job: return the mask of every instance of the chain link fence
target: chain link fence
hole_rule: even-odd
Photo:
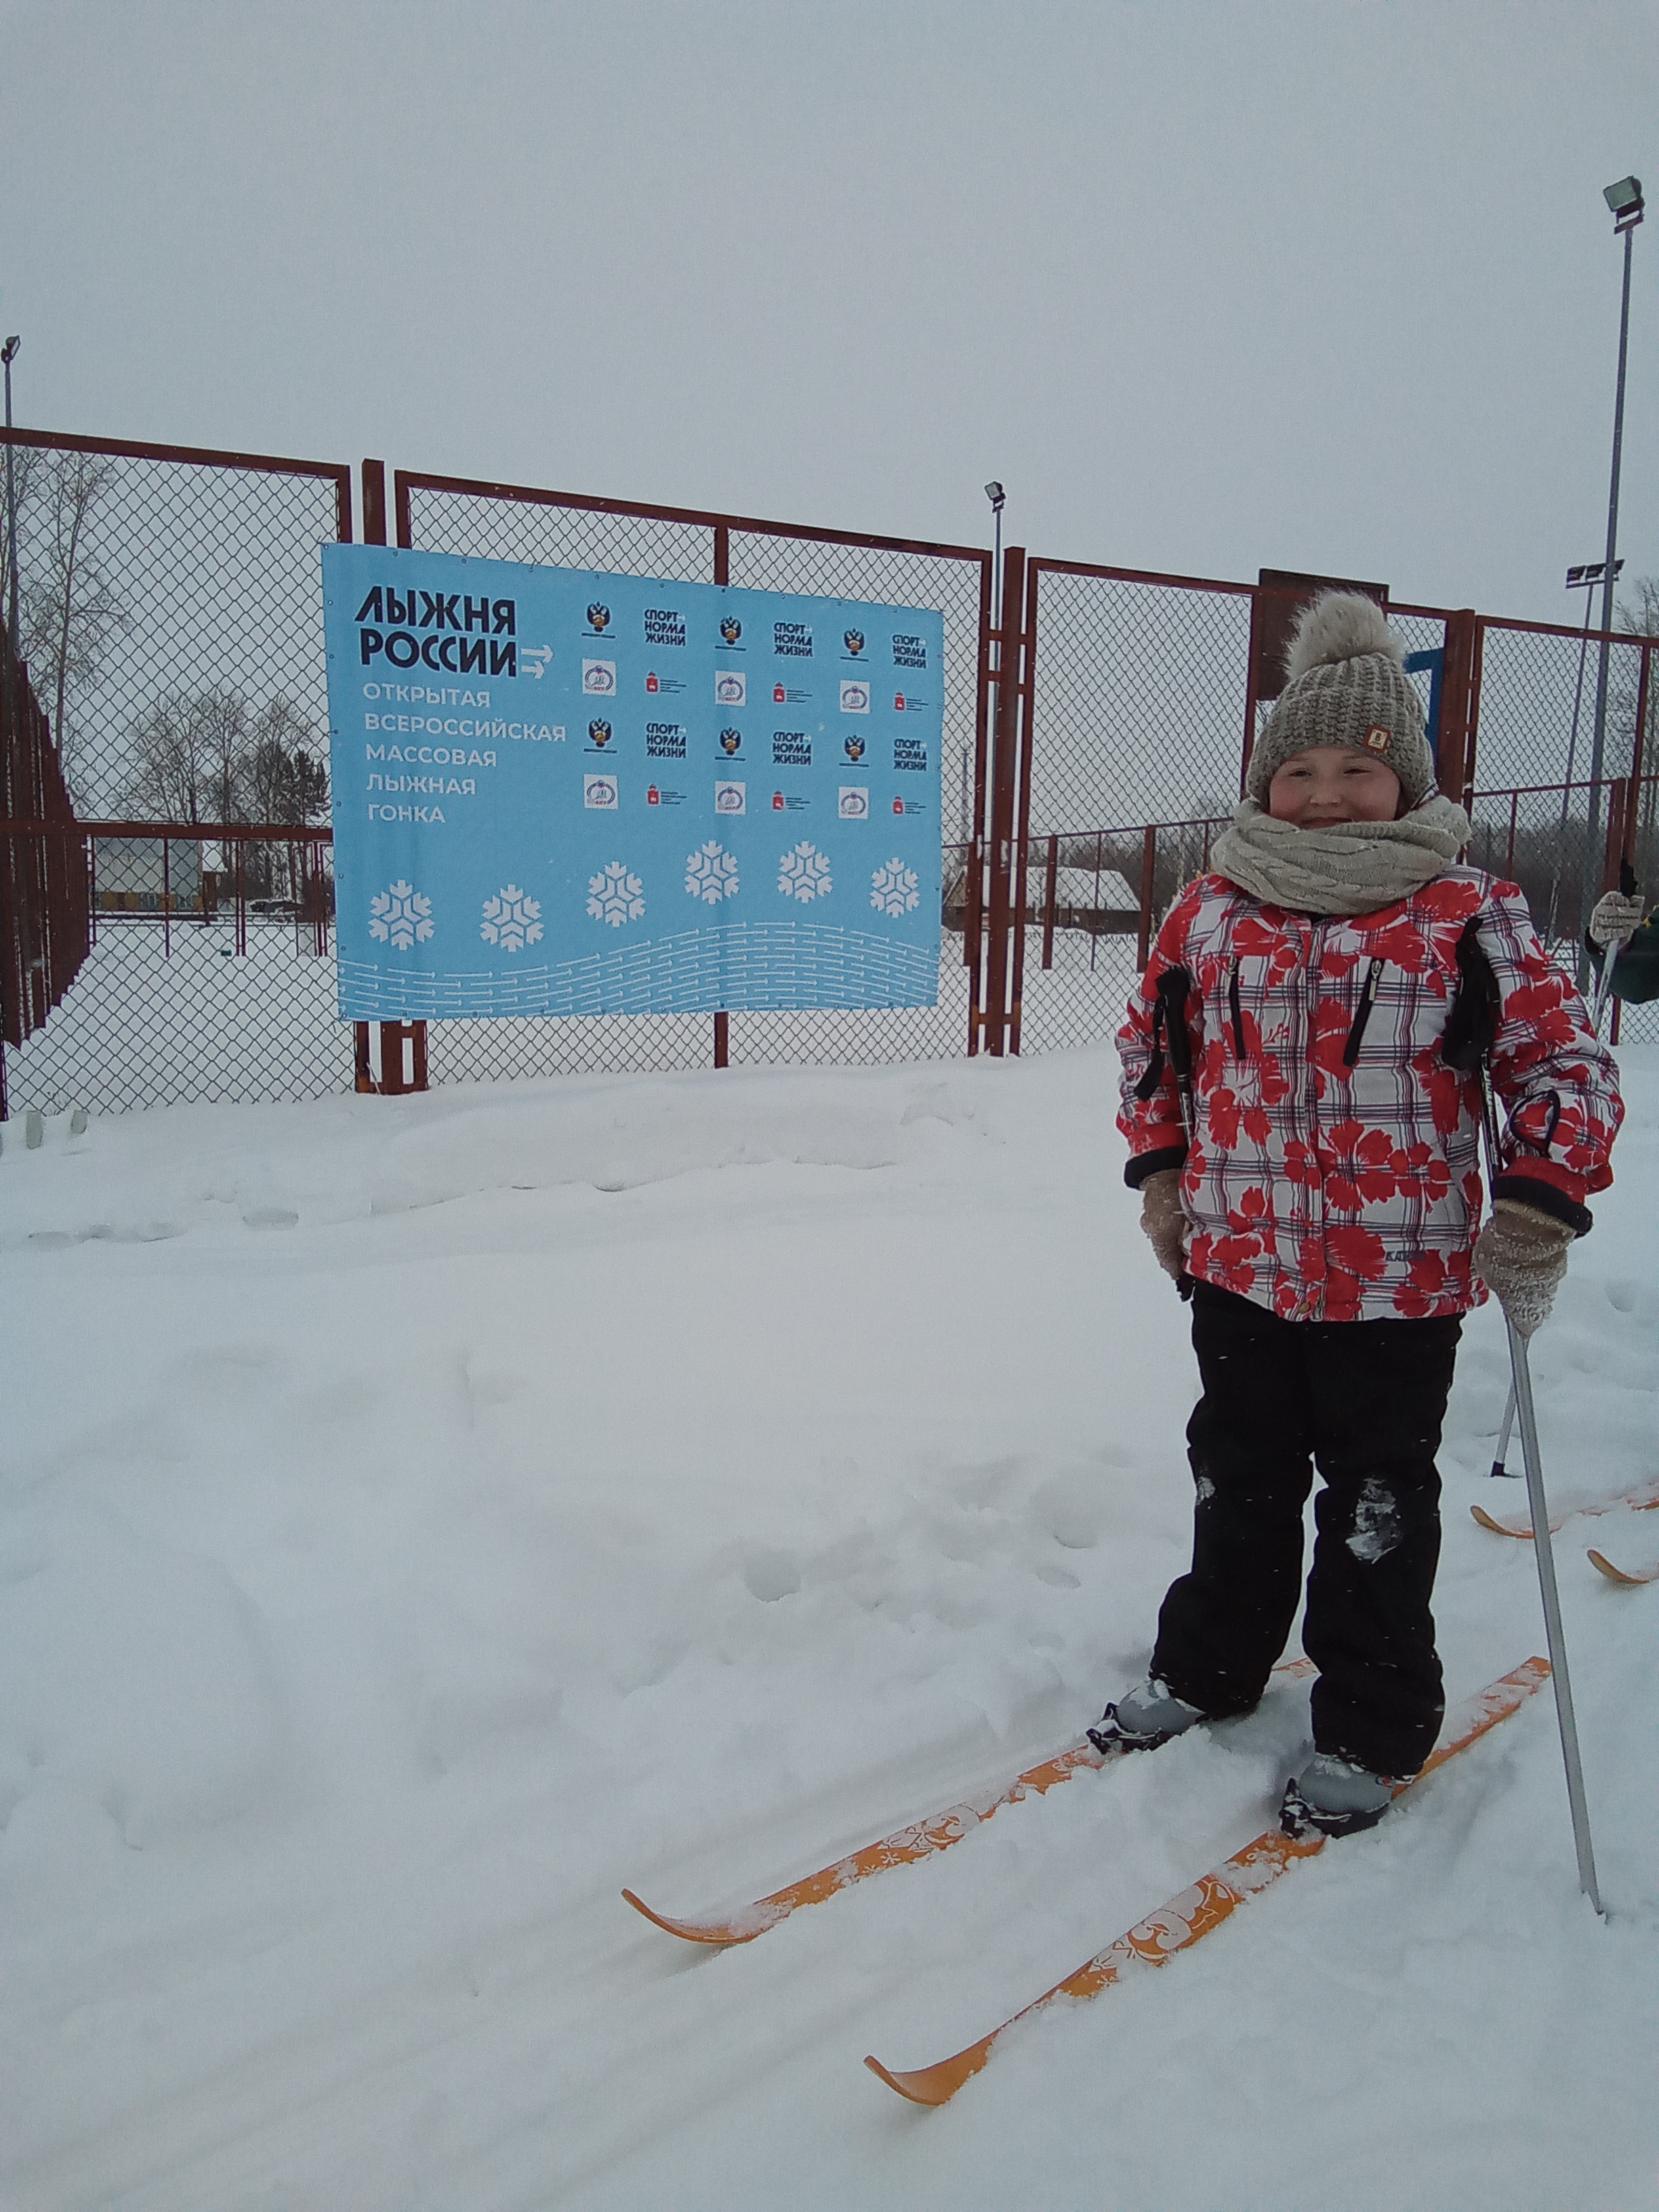
[[[331,1019],[331,961],[295,965],[275,909],[312,899],[318,871],[278,841],[124,840],[122,825],[287,823],[326,829],[328,720],[319,549],[351,534],[350,472],[343,465],[21,431],[0,434],[9,483],[0,508],[0,574],[15,555],[21,651],[78,818],[111,834],[52,843],[60,862],[88,883],[91,938],[72,985],[44,1027],[7,1056],[11,1108],[125,1107],[189,1097],[309,1095],[333,1085],[339,1042],[318,1029],[323,971]],[[231,967],[218,967],[218,940],[229,933]],[[15,506],[15,546],[6,538],[6,513]]]
[[[89,441],[16,430],[6,451],[15,502],[21,649],[79,816],[85,820],[266,820],[299,752],[325,774],[301,819],[326,819],[327,703],[319,552],[322,544],[351,536],[349,471],[344,466]]]
[[[1237,794],[1253,594],[1249,587],[1036,561],[1030,563],[1031,649],[1028,737],[1031,759],[1028,835],[1079,834],[1100,823],[1175,819],[1230,811]]]
[[[1592,795],[1589,781],[1480,790],[1470,795],[1468,806],[1474,833],[1468,852],[1471,863],[1519,884],[1546,947],[1587,992],[1594,988],[1595,975],[1583,937],[1589,908],[1615,874],[1618,854],[1630,860],[1638,881],[1651,896],[1659,871],[1659,774],[1637,780],[1616,779],[1602,794],[1603,825],[1595,853],[1587,851],[1587,825]],[[1619,1041],[1659,1041],[1659,1003],[1620,1005],[1617,1012]],[[1605,817],[1617,811],[1610,855]]]
[[[15,433],[9,449],[19,489],[18,562],[33,678],[88,834],[71,848],[88,878],[92,943],[64,1002],[7,1062],[13,1109],[320,1096],[353,1086],[354,1034],[337,1016],[324,767],[327,712],[318,547],[351,532],[349,473],[341,466]],[[1254,586],[1038,560],[1027,567],[1024,749],[1012,879],[1024,888],[1014,928],[1013,1040],[1029,1052],[1109,1038],[1159,914],[1207,856],[1236,795],[1249,699]],[[486,557],[939,608],[945,619],[944,919],[938,1006],[881,1012],[732,1012],[725,1030],[731,1062],[879,1062],[963,1053],[988,873],[969,882],[987,820],[985,696],[992,563],[984,552],[398,472],[395,532],[402,544]],[[1541,928],[1570,964],[1605,868],[1606,794],[1589,780],[1601,640],[1577,632],[1490,622],[1480,625],[1475,860],[1521,879]],[[429,1023],[426,1066],[432,1083],[709,1065],[715,1024],[700,1015]],[[1608,640],[1602,775],[1638,778],[1631,820],[1638,875],[1654,880],[1656,787],[1636,735],[1656,709],[1643,670],[1650,640]],[[1389,615],[1431,710],[1446,659],[1449,619],[1437,610],[1398,606]],[[1626,1009],[1625,1034],[1648,1035],[1653,1015]]]
[[[201,841],[110,834],[61,840],[67,864],[88,878],[91,941],[66,1001],[6,1060],[12,1111],[123,1110],[184,1101],[239,1102],[319,1097],[353,1088],[353,1031],[337,1018],[331,926],[333,899],[330,846],[321,839],[292,842],[253,828]]]

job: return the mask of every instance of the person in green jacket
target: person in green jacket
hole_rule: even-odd
[[[1590,958],[1599,976],[1607,949],[1614,951],[1610,988],[1614,996],[1631,1003],[1644,1003],[1659,997],[1659,907],[1642,921],[1640,896],[1613,890],[1604,895],[1593,911],[1586,934]]]

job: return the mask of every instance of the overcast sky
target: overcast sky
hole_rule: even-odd
[[[1571,621],[1563,569],[1603,550],[1621,258],[1600,188],[1633,170],[1659,189],[1659,8],[1577,0],[1218,5],[1205,0],[562,0],[308,6],[15,0],[0,7],[0,319],[21,334],[17,418],[34,427],[409,466],[961,543],[988,538],[987,477],[1006,481],[1011,536],[1046,554],[1243,580],[1269,565],[1383,580],[1399,598]],[[1659,215],[1636,235],[1621,546],[1632,573],[1659,573]]]

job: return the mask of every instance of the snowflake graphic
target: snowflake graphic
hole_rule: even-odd
[[[896,857],[872,872],[872,907],[892,918],[916,909],[920,900],[917,874]]]
[[[409,950],[416,942],[429,939],[434,933],[431,901],[426,895],[416,891],[407,880],[400,878],[371,900],[369,928],[372,938],[401,951]]]
[[[828,858],[804,840],[781,858],[778,889],[784,896],[792,896],[805,903],[830,894],[833,888]]]
[[[514,953],[540,940],[543,935],[540,902],[509,883],[497,896],[484,902],[480,934],[484,941]]]
[[[588,915],[618,929],[629,921],[642,917],[646,909],[641,881],[620,861],[613,861],[589,879]]]
[[[723,899],[736,896],[739,888],[736,859],[713,839],[687,857],[686,892],[713,906],[718,906]]]

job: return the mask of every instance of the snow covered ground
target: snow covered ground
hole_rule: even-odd
[[[398,1099],[165,1109],[5,1141],[0,1177],[0,1318],[9,1376],[0,1449],[0,2199],[10,2212],[478,2212],[594,2208],[1631,2208],[1653,2202],[1659,2036],[1659,1590],[1612,1588],[1583,1557],[1659,1558],[1659,1513],[1571,1521],[1557,1540],[1608,1923],[1579,1898],[1552,1706],[1546,1692],[1373,1833],[1328,1850],[1164,1972],[1043,2016],[943,2112],[904,2106],[859,2063],[924,2064],[981,2033],[1266,1825],[1305,1729],[1305,1689],[1276,1690],[1257,1714],[1005,1812],[941,1860],[875,1881],[730,1953],[694,1953],[636,1917],[618,1887],[691,1914],[739,1902],[1068,1741],[1140,1663],[1188,1530],[1186,1316],[1142,1246],[1121,1175],[1108,1052],[1015,1062],[577,1079]],[[1561,1505],[1659,1474],[1659,1048],[1625,1055],[1633,1117],[1535,1364],[1553,1491]],[[1499,1330],[1490,1312],[1470,1322],[1445,1447],[1446,1547],[1437,1607],[1454,1700],[1543,1647],[1531,1550],[1475,1528],[1504,1388]]]

